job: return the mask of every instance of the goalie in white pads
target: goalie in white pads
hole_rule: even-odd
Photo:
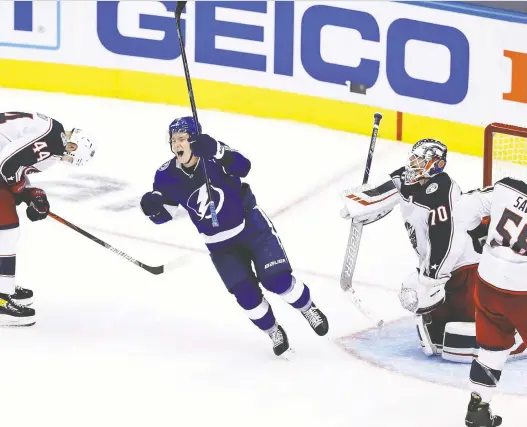
[[[415,314],[416,325],[422,350],[428,356],[439,355],[448,360],[467,363],[471,363],[472,357],[477,351],[474,322],[475,318],[474,287],[478,279],[477,268],[480,256],[479,237],[485,236],[486,228],[483,224],[472,233],[473,237],[466,232],[457,230],[452,215],[455,205],[462,196],[461,188],[443,171],[446,165],[447,147],[439,141],[432,139],[422,139],[412,146],[406,166],[391,173],[389,180],[378,186],[367,184],[343,192],[345,206],[340,215],[357,223],[368,224],[385,217],[399,203],[403,220],[411,243],[417,255],[419,263],[417,269],[404,280],[399,295],[400,302],[405,309]]]

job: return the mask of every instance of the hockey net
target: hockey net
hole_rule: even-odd
[[[527,181],[527,128],[518,127],[499,123],[492,123],[485,128],[484,164],[483,185],[492,185],[498,180],[506,176]]]

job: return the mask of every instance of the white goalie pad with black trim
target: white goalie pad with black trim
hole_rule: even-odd
[[[446,324],[443,343],[442,358],[452,362],[472,364],[473,357],[478,356],[479,346],[476,339],[476,327],[474,322],[450,322]],[[527,357],[527,348],[518,332],[515,332],[515,342],[508,357],[509,360],[523,359]]]
[[[429,356],[441,354],[441,349],[440,345],[435,345],[432,341],[429,334],[428,330],[428,326],[431,322],[429,315],[419,315],[415,317],[416,327],[422,350],[425,355]]]
[[[366,184],[342,191],[341,196],[345,206],[343,210],[346,211],[343,217],[350,218],[355,222],[365,225],[378,220],[388,214],[399,203],[400,199],[399,193],[392,180],[390,180],[380,185],[376,186],[370,184]]]
[[[449,361],[461,363],[471,363],[474,356],[476,356],[479,348],[476,341],[476,330],[474,322],[450,322],[446,324],[443,340],[443,347],[442,358]]]

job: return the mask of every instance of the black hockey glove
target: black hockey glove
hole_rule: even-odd
[[[26,209],[26,214],[29,220],[33,221],[38,221],[46,218],[48,215],[50,207],[47,197],[46,193],[42,189],[36,188],[31,188],[26,190],[26,196],[25,200],[28,206]]]
[[[219,145],[217,141],[213,138],[206,134],[202,134],[198,135],[194,134],[189,137],[190,146],[192,151],[195,156],[204,158],[209,159],[215,156],[217,153]]]
[[[169,212],[168,212],[164,206],[164,198],[161,193],[156,191],[152,191],[144,194],[140,202],[140,206],[144,214],[149,217],[150,220],[156,224],[162,224],[173,219]]]
[[[472,239],[474,249],[477,253],[482,254],[483,250],[483,246],[484,246],[487,238],[489,227],[489,221],[482,221],[475,229],[467,231],[469,235]]]

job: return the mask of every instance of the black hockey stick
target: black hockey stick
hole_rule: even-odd
[[[198,127],[198,135],[200,132],[197,111],[188,64],[181,30],[181,14],[186,5],[187,1],[178,1],[176,6],[175,15],[177,31],[185,75],[190,103],[194,119]],[[205,163],[203,160],[201,164],[205,180],[206,187],[208,195],[212,222],[213,227],[218,227],[219,225],[216,211],[216,207],[212,196],[212,192]]]
[[[341,274],[340,282],[341,288],[345,291],[351,291],[354,305],[367,317],[371,319],[378,327],[382,327],[384,322],[375,315],[369,310],[363,306],[362,302],[354,290],[352,280],[356,265],[362,232],[364,224],[351,222],[349,235],[346,252]],[[375,113],[373,127],[363,180],[363,185],[368,183],[379,126],[383,115],[379,113]]]
[[[175,263],[157,266],[150,266],[139,261],[135,259],[129,255],[121,251],[84,230],[73,224],[61,217],[49,211],[48,215],[52,218],[72,229],[77,232],[102,246],[129,261],[143,269],[155,275],[158,275],[164,273],[172,267],[176,265]]]

